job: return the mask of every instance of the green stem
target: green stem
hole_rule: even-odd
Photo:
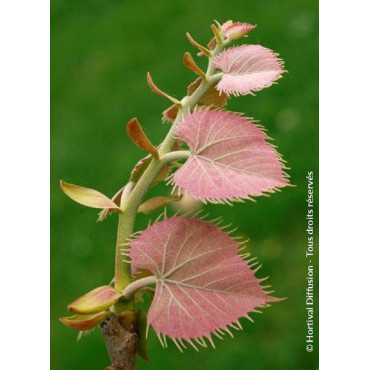
[[[150,276],[137,280],[130,284],[124,289],[123,294],[126,299],[130,299],[135,293],[136,291],[149,285],[157,283],[157,277],[155,276]]]
[[[192,152],[185,150],[181,151],[176,151],[170,152],[166,154],[161,157],[161,161],[162,165],[168,164],[172,162],[175,162],[180,160],[189,158],[189,157],[191,153]]]
[[[127,244],[133,233],[137,210],[149,188],[165,164],[174,161],[188,157],[190,153],[187,151],[180,151],[171,153],[171,151],[176,139],[176,129],[179,124],[191,111],[211,87],[220,81],[222,73],[214,74],[215,68],[213,64],[215,58],[226,45],[226,43],[216,46],[209,58],[209,62],[206,77],[192,95],[184,97],[181,102],[176,119],[159,149],[159,160],[153,159],[141,177],[133,188],[128,191],[127,199],[125,198],[121,205],[122,212],[119,216],[116,251],[115,278],[115,286],[117,290],[122,291],[131,283],[131,266],[123,257],[122,253],[127,248]]]

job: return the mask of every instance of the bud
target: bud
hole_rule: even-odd
[[[124,311],[119,314],[118,319],[120,323],[125,329],[127,331],[131,332],[135,331],[136,327],[136,322],[137,320],[135,311],[131,310],[126,310],[128,311]]]

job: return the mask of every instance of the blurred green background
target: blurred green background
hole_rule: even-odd
[[[256,203],[248,202],[232,206],[206,206],[213,217],[222,215],[225,221],[238,227],[238,232],[250,239],[249,250],[263,265],[258,277],[269,276],[276,295],[289,298],[265,310],[262,315],[253,315],[254,324],[242,319],[243,332],[234,332],[235,339],[216,340],[217,350],[207,349],[196,353],[191,349],[182,354],[172,345],[164,351],[152,331],[149,340],[150,363],[139,360],[139,370],[150,369],[226,369],[318,369],[318,317],[316,311],[315,334],[316,340],[314,353],[307,353],[305,349],[306,322],[305,295],[307,264],[305,256],[306,234],[306,172],[315,171],[316,189],[318,185],[318,2],[309,0],[261,1],[232,0],[224,1],[192,0],[183,1],[51,0],[51,142],[52,152],[51,175],[51,367],[55,370],[101,369],[110,364],[99,329],[76,343],[76,333],[61,324],[57,318],[67,315],[66,305],[83,293],[109,282],[114,274],[114,252],[117,218],[112,216],[102,223],[96,223],[97,213],[74,203],[64,196],[59,187],[59,179],[94,188],[110,196],[126,182],[131,168],[145,154],[126,138],[124,125],[131,118],[136,115],[154,143],[159,144],[170,126],[161,123],[161,113],[170,103],[151,92],[146,85],[146,72],[150,70],[156,84],[179,99],[184,95],[186,86],[196,77],[181,64],[184,51],[195,52],[184,36],[188,30],[196,40],[204,44],[212,37],[209,27],[213,19],[243,21],[259,25],[248,39],[248,43],[264,45],[280,53],[289,72],[275,86],[252,95],[229,100],[228,108],[258,119],[266,128],[291,168],[289,172],[296,188],[287,188],[269,198],[261,197]],[[151,194],[163,194],[169,190],[162,184],[152,189]],[[149,218],[140,216],[137,222],[137,229],[145,228]]]

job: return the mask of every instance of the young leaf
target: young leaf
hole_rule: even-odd
[[[103,194],[95,190],[67,183],[61,180],[60,181],[60,185],[64,193],[69,197],[76,202],[88,207],[97,208],[102,208],[102,209],[106,208],[119,210],[120,208],[111,200]]]
[[[88,315],[75,315],[68,317],[64,317],[60,318],[60,321],[70,328],[76,330],[82,331],[89,330],[96,326],[97,325],[106,318],[110,313],[107,311],[103,311],[105,312],[100,312],[96,314]]]
[[[164,196],[158,196],[150,199],[140,205],[138,209],[138,212],[143,213],[148,215],[149,214],[159,209],[172,202],[177,201],[181,199],[181,197],[175,196],[166,197]]]
[[[133,118],[128,122],[127,127],[127,133],[128,135],[135,144],[140,148],[150,153],[157,159],[159,158],[158,152],[157,150],[150,141],[144,132],[140,124],[137,119],[138,118]]]
[[[68,307],[69,310],[75,313],[85,315],[97,313],[108,309],[122,297],[122,294],[118,292],[110,286],[103,286],[95,289],[89,292],[72,303]]]
[[[235,241],[225,232],[211,223],[196,219],[176,216],[150,226],[138,237],[130,242],[130,254],[134,265],[138,268],[150,270],[157,276],[158,280],[154,299],[148,313],[148,324],[152,325],[158,336],[168,336],[176,342],[183,339],[192,344],[192,339],[201,340],[205,337],[211,340],[211,334],[219,332],[223,330],[229,332],[228,326],[238,322],[239,318],[246,316],[258,307],[264,307],[267,303],[280,300],[268,295],[260,284],[260,280],[254,276],[255,271],[237,254],[240,244]]]
[[[249,122],[246,118],[234,113],[223,111],[215,111],[206,110],[197,111],[186,117],[178,127],[177,134],[180,139],[187,143],[191,151],[191,155],[184,165],[174,173],[172,180],[173,184],[203,201],[208,201],[214,203],[219,203],[262,195],[266,192],[272,192],[277,188],[287,186],[287,176],[283,171],[284,167],[278,154],[273,147],[266,142],[268,136],[255,125]]]
[[[220,53],[214,63],[215,67],[221,69],[224,73],[220,81],[217,85],[217,89],[228,94],[239,95],[245,95],[254,91],[258,91],[271,86],[273,82],[282,77],[283,69],[284,65],[282,60],[272,51],[259,45],[244,45],[230,48]]]
[[[235,40],[245,35],[251,31],[256,28],[256,26],[245,23],[236,22],[227,26],[223,32],[223,35],[229,39],[230,40]]]

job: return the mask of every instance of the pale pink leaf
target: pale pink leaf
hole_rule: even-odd
[[[191,155],[181,168],[174,173],[171,181],[174,185],[191,194],[200,200],[215,203],[221,203],[261,195],[265,192],[272,192],[277,188],[288,185],[287,176],[283,171],[284,166],[279,155],[273,147],[265,141],[270,138],[257,125],[253,124],[246,118],[232,112],[204,110],[195,112],[186,117],[177,128],[177,136],[189,146]]]
[[[284,65],[282,60],[278,58],[278,55],[272,51],[259,45],[244,45],[230,48],[220,53],[214,63],[215,67],[221,69],[224,73],[220,81],[217,85],[217,89],[228,94],[239,95],[243,95],[258,91],[271,86],[273,82],[282,77],[283,69]]]
[[[257,26],[246,23],[236,22],[225,27],[223,34],[226,37],[230,40],[235,40],[245,35],[251,31],[256,28],[256,27]]]
[[[140,236],[130,242],[130,251],[132,263],[135,267],[148,270],[157,276],[158,280],[154,298],[148,313],[148,324],[152,325],[158,336],[167,336],[175,341],[183,339],[190,342],[194,339],[205,337],[211,339],[211,334],[219,330],[229,331],[228,326],[237,323],[240,318],[246,316],[258,307],[265,307],[267,303],[280,300],[268,295],[260,284],[260,280],[254,276],[255,271],[237,254],[240,244],[235,241],[225,232],[211,223],[198,219],[175,216],[149,226]]]

